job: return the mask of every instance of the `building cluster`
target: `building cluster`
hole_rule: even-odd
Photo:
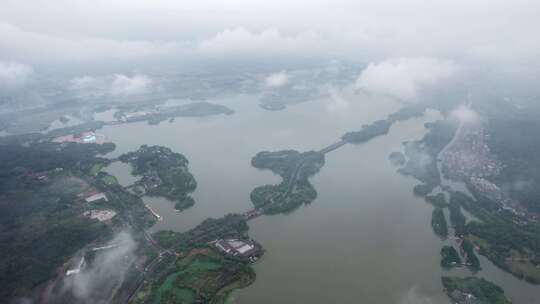
[[[247,220],[255,218],[261,215],[262,213],[263,212],[259,209],[253,209],[248,211],[243,214],[244,216]]]
[[[102,192],[98,192],[98,191],[94,189],[89,190],[79,194],[78,197],[82,199],[87,203],[90,203],[102,200],[107,201],[108,201],[106,194]]]
[[[540,218],[538,214],[530,213],[517,201],[511,198],[508,194],[495,184],[483,178],[474,177],[470,179],[470,185],[476,192],[499,205],[500,209],[511,213],[514,217],[514,223],[520,225],[525,225],[531,222],[538,222]]]
[[[101,222],[109,221],[110,220],[117,214],[115,211],[109,210],[91,210],[84,212],[84,214],[83,215],[91,219],[96,219]]]
[[[27,179],[45,183],[49,181],[51,177],[52,176],[63,171],[63,168],[56,168],[53,170],[36,172],[29,170],[26,171],[25,175]]]
[[[103,135],[97,134],[91,131],[87,131],[77,135],[67,135],[58,137],[54,139],[53,138],[53,142],[58,143],[66,143],[70,142],[84,144],[103,144],[105,141],[105,136]]]
[[[453,141],[446,149],[442,151],[439,157],[442,162],[444,172],[452,178],[469,180],[471,185],[476,192],[499,205],[500,209],[509,212],[514,215],[516,224],[524,225],[531,221],[537,222],[539,220],[538,215],[528,213],[526,209],[521,206],[518,201],[511,199],[507,193],[491,182],[487,180],[500,174],[503,168],[502,164],[493,156],[487,143],[488,136],[480,123],[468,123],[459,128]]]
[[[214,246],[222,252],[228,255],[240,257],[250,259],[252,261],[256,260],[260,250],[256,244],[252,240],[229,239],[219,239],[213,242],[212,242]]]
[[[26,173],[26,177],[32,180],[33,180],[41,182],[46,182],[49,180],[49,176],[48,172],[44,171],[42,172],[30,172]]]
[[[160,178],[156,173],[151,173],[153,174],[144,175],[140,182],[147,192],[154,189],[158,187],[162,184],[162,180]]]
[[[442,162],[445,170],[451,177],[461,179],[461,178],[478,177],[482,178],[496,176],[502,171],[502,165],[494,157],[491,153],[490,149],[486,142],[488,136],[480,124],[467,124],[462,126],[456,134],[456,137],[451,144],[440,156]]]
[[[491,182],[484,178],[476,177],[472,177],[470,180],[470,184],[474,189],[477,192],[490,200],[498,203],[502,205],[510,205],[510,200],[504,192],[495,184]]]
[[[131,185],[124,188],[137,196],[142,196],[151,191],[156,189],[163,183],[160,177],[155,172],[151,172],[153,173],[146,174],[138,181]]]
[[[453,304],[479,304],[484,302],[479,301],[474,295],[456,289],[452,291],[449,295],[450,298]]]
[[[127,113],[123,113],[120,118],[120,121],[127,122],[139,119],[141,119],[149,115],[158,114],[159,112],[155,110],[148,110],[146,111],[136,111]]]

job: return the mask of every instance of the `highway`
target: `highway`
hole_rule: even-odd
[[[144,231],[144,236],[147,242],[148,242],[158,251],[158,255],[149,263],[147,265],[141,273],[141,276],[136,286],[126,299],[125,304],[129,303],[141,288],[144,283],[146,278],[152,277],[154,271],[157,265],[161,263],[165,257],[169,255],[173,255],[178,256],[176,252],[170,249],[165,249],[160,246],[152,237],[147,231]]]
[[[305,163],[308,158],[302,158],[297,164],[290,178],[289,177],[288,189],[285,193],[285,197],[289,195],[292,188],[292,186],[297,182],[301,168]],[[319,149],[319,153],[324,154],[334,151],[348,143],[348,142],[344,140],[340,140],[340,141],[332,144],[320,150]]]

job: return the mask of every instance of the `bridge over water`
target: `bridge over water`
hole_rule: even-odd
[[[319,149],[319,153],[325,154],[335,150],[339,148],[348,143],[348,142],[344,140],[341,140],[328,146],[320,150]]]

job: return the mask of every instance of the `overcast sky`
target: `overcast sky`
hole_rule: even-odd
[[[80,60],[114,58],[122,59],[152,56],[183,56],[187,54],[194,56],[259,56],[261,51],[271,55],[294,56],[345,56],[356,59],[391,56],[459,56],[516,62],[537,57],[540,45],[537,30],[540,26],[540,1],[458,0],[451,1],[349,0],[272,1],[248,0],[217,1],[201,0],[194,1],[132,0],[35,0],[29,1],[3,0],[0,12],[0,53],[3,58],[33,63],[50,60]]]
[[[0,16],[0,81],[15,86],[25,82],[19,79],[45,65],[84,69],[97,64],[115,62],[121,64],[130,71],[139,71],[138,65],[145,61],[176,63],[180,66],[185,62],[248,61],[283,59],[309,59],[325,61],[333,59],[345,59],[371,65],[370,75],[376,79],[359,79],[358,85],[385,86],[377,81],[388,72],[393,77],[413,73],[411,82],[431,82],[429,75],[415,69],[420,68],[433,73],[437,79],[472,66],[480,66],[489,70],[509,73],[517,77],[537,75],[540,59],[540,39],[538,33],[540,26],[540,1],[508,0],[433,0],[429,1],[411,0],[300,0],[296,1],[238,0],[221,1],[205,0],[190,1],[166,0],[33,0],[29,1],[3,0]],[[416,92],[410,83],[405,83],[395,94],[413,97]]]

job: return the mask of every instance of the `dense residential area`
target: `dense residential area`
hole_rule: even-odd
[[[503,143],[501,136],[519,133],[521,137],[533,135],[531,129],[512,129],[510,124],[504,131],[499,129],[500,120],[494,119],[488,123],[477,120],[454,122],[455,135],[449,136],[443,125],[452,125],[451,121],[442,121],[429,126],[429,132],[421,141],[405,144],[407,161],[400,171],[414,176],[425,183],[415,187],[415,193],[422,196],[437,191],[437,187],[446,193],[447,201],[441,195],[442,203],[437,203],[433,215],[433,228],[436,234],[444,235],[445,220],[440,208],[448,207],[450,222],[457,240],[455,246],[462,249],[462,259],[471,265],[478,263],[476,258],[469,259],[477,254],[487,257],[492,263],[518,277],[534,284],[540,284],[540,257],[539,253],[540,231],[539,214],[537,210],[538,200],[525,199],[510,188],[508,182],[509,172],[514,172],[516,163],[526,163],[525,159],[518,160],[518,156],[524,157],[523,153],[509,154],[507,151],[518,147]],[[454,249],[444,250],[442,265],[458,264],[457,257],[449,259]],[[462,183],[461,187],[452,189],[445,185],[448,180]],[[471,220],[466,220],[460,209],[464,210],[475,217]],[[528,145],[540,145],[539,141],[529,136]],[[419,163],[422,158],[428,160],[428,166],[423,166]],[[528,155],[525,157],[534,164],[536,158]],[[426,168],[434,172],[441,168],[440,173],[429,173]],[[537,179],[530,175],[530,182]],[[429,194],[425,199],[431,201]],[[479,265],[472,268],[479,269]]]

